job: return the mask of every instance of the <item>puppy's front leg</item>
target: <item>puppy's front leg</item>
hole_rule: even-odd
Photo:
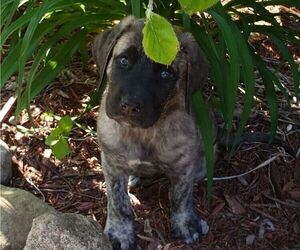
[[[208,227],[205,221],[201,219],[194,208],[193,199],[194,173],[188,168],[182,168],[185,169],[185,173],[179,175],[171,177],[171,188],[170,193],[171,197],[171,225],[173,233],[175,237],[180,239],[187,243],[191,243],[199,238],[203,234],[207,233]]]
[[[128,181],[128,176],[120,170],[116,169],[108,164],[105,158],[104,154],[102,154],[102,166],[105,178],[107,191],[108,201],[108,214],[104,231],[110,240],[112,244],[114,250],[136,250],[136,244],[133,226],[133,213],[132,209],[128,195],[127,189]]]

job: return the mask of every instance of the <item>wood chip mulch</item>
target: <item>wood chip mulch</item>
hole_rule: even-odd
[[[207,221],[210,227],[209,233],[201,241],[191,245],[186,245],[171,238],[170,231],[168,192],[168,181],[161,180],[144,187],[134,189],[131,193],[131,200],[134,207],[136,230],[140,249],[162,249],[166,250],[185,249],[300,249],[300,106],[294,103],[290,111],[283,97],[278,92],[279,120],[277,136],[294,151],[295,155],[291,155],[282,145],[272,145],[265,143],[243,143],[230,159],[228,151],[220,146],[215,167],[215,177],[223,177],[234,176],[248,171],[265,162],[264,166],[242,177],[214,181],[214,187],[211,208],[208,207],[205,181],[195,187],[195,201],[198,211]],[[105,183],[101,168],[100,153],[95,134],[97,109],[83,115],[78,122],[82,127],[75,127],[71,132],[69,140],[73,153],[61,161],[54,158],[45,143],[45,138],[58,121],[51,114],[58,116],[66,115],[77,116],[82,113],[83,105],[89,101],[89,95],[95,90],[96,70],[92,62],[84,68],[79,59],[75,59],[34,101],[31,106],[35,128],[33,128],[25,112],[21,115],[18,125],[14,124],[13,107],[1,123],[1,138],[8,144],[13,155],[14,174],[10,184],[29,191],[61,212],[78,213],[91,217],[104,227],[106,216],[106,192]],[[251,115],[245,132],[268,132],[270,128],[270,116],[264,95],[264,89],[261,79],[257,77],[257,93],[256,106]],[[1,95],[1,108],[10,97],[15,94],[16,80],[13,76],[3,89]],[[289,88],[292,82],[289,72],[281,72],[282,82]],[[271,66],[279,60],[266,49],[264,53]],[[264,46],[271,46],[264,38]],[[240,105],[236,109],[238,115]]]

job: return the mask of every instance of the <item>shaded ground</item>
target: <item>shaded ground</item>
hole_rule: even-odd
[[[215,170],[215,176],[231,176],[246,172],[265,162],[266,165],[242,177],[214,182],[213,200],[211,209],[207,208],[206,181],[195,187],[195,201],[199,212],[208,222],[210,229],[208,234],[201,242],[188,246],[173,240],[170,236],[169,205],[168,198],[168,181],[159,180],[145,188],[132,189],[132,200],[135,210],[138,241],[140,249],[300,249],[300,107],[293,103],[292,110],[288,110],[286,102],[278,93],[278,102],[280,114],[277,135],[283,142],[295,151],[295,156],[290,155],[282,145],[271,145],[263,143],[249,143],[241,145],[231,159],[225,148],[219,148]],[[91,216],[104,227],[106,215],[106,190],[100,162],[100,152],[95,135],[97,109],[84,115],[77,122],[83,126],[74,128],[69,139],[72,149],[72,154],[62,161],[54,159],[44,142],[46,137],[58,121],[49,114],[78,116],[83,110],[82,105],[89,100],[89,95],[95,90],[96,72],[92,61],[85,69],[78,58],[74,60],[65,71],[60,74],[54,82],[35,99],[31,106],[32,114],[36,128],[32,129],[25,112],[21,117],[19,125],[13,125],[12,118],[14,108],[12,108],[1,125],[1,137],[10,147],[14,160],[14,176],[11,182],[11,186],[22,188],[31,192],[62,212],[78,213]],[[264,88],[257,76],[257,93],[256,106],[251,115],[246,131],[251,132],[268,132],[270,119],[264,95]],[[267,39],[262,37],[256,37],[252,43],[262,45],[261,53],[269,63],[269,67],[277,67],[280,57]],[[1,109],[8,98],[14,95],[15,81],[13,76],[1,92]],[[287,68],[280,73],[281,81],[287,88],[291,87],[292,82]],[[291,48],[295,56],[299,56],[299,49]],[[236,113],[241,112],[237,106]]]

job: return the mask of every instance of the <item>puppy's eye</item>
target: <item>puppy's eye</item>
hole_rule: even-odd
[[[126,56],[122,56],[118,58],[117,59],[118,66],[119,64],[120,66],[125,68],[128,67],[130,63],[128,57]]]
[[[166,68],[160,71],[160,77],[164,80],[170,80],[174,78],[174,74],[172,70],[167,68]]]

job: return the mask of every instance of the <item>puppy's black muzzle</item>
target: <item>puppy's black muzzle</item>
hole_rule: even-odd
[[[136,127],[147,128],[153,126],[155,122],[159,119],[161,111],[161,100],[166,98],[161,94],[162,92],[158,86],[159,84],[153,71],[153,66],[149,62],[150,66],[136,62],[132,69],[124,72],[119,70],[117,66],[112,68],[114,73],[111,77],[110,86],[107,97],[106,108],[106,112],[109,117],[119,122],[124,122]]]
[[[143,95],[138,91],[134,91],[134,90],[130,92],[123,89],[124,90],[116,91],[119,94],[108,96],[106,108],[106,113],[110,118],[115,120],[120,123],[125,123],[129,124],[133,127],[137,127],[146,128],[150,127],[158,120],[159,116],[159,112],[155,111],[152,103],[149,99],[149,95]]]
[[[142,110],[141,108],[142,106],[140,102],[136,101],[131,98],[127,96],[121,99],[120,107],[121,111],[122,114],[126,116],[137,116]]]

